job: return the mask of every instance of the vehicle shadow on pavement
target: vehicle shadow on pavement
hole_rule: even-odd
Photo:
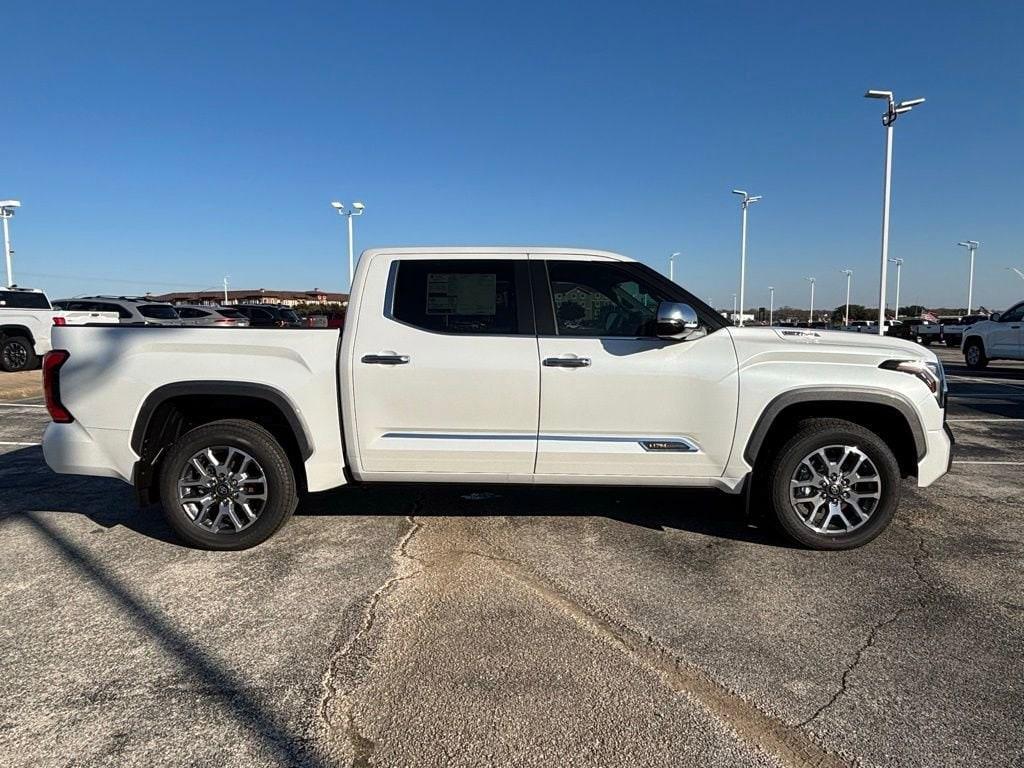
[[[418,517],[583,517],[598,516],[655,531],[674,530],[756,544],[787,548],[791,546],[756,514],[746,515],[742,497],[712,491],[691,489],[581,486],[513,486],[408,484],[397,486],[356,486],[307,495],[300,505],[296,515],[326,516],[345,515],[414,514]]]
[[[462,516],[575,517],[598,516],[656,531],[674,530],[776,547],[790,545],[754,515],[748,521],[741,496],[691,489],[577,486],[541,487],[406,484],[381,486],[352,486],[304,496],[295,514],[303,516],[362,516],[415,514],[419,516]],[[185,546],[171,531],[157,505],[139,508],[133,489],[117,479],[55,474],[45,464],[40,447],[31,447],[0,454],[0,517],[42,511],[78,514],[105,528],[121,526],[149,538],[177,546]]]

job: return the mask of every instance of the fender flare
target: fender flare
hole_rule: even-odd
[[[296,408],[286,395],[271,386],[256,383],[215,380],[199,380],[169,383],[156,388],[144,400],[135,421],[131,437],[131,447],[137,455],[142,456],[143,444],[153,416],[159,406],[170,399],[180,396],[241,396],[265,401],[276,407],[288,422],[304,462],[313,454],[313,445],[308,432]]]
[[[744,452],[744,459],[753,467],[764,440],[777,417],[787,408],[796,404],[810,402],[843,402],[868,403],[893,407],[903,415],[909,425],[914,440],[918,462],[927,454],[927,444],[925,431],[917,412],[909,400],[892,391],[862,387],[810,387],[785,392],[772,399],[763,411],[749,437]]]

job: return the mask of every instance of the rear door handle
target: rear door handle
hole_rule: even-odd
[[[365,355],[361,358],[361,362],[367,364],[394,365],[400,365],[409,363],[411,358],[407,355],[403,355],[390,353],[388,354],[369,354]]]
[[[549,367],[561,367],[572,368],[589,367],[592,359],[583,357],[552,357],[543,360],[543,365]]]

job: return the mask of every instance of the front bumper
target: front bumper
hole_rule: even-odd
[[[944,423],[941,429],[930,430],[925,433],[927,447],[925,455],[918,463],[918,487],[928,487],[950,470],[952,459],[952,447],[954,439],[948,425]]]

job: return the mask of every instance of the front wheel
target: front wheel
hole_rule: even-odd
[[[180,537],[193,546],[214,550],[240,550],[249,548],[268,540],[290,518],[297,504],[296,482],[288,456],[271,433],[254,422],[236,419],[213,422],[190,430],[171,446],[162,466],[160,485],[161,502],[168,523]]]
[[[0,340],[0,369],[7,372],[15,372],[34,369],[38,363],[38,359],[32,344],[27,338],[19,336],[11,336]]]
[[[823,550],[843,550],[858,547],[874,539],[890,524],[899,503],[901,491],[901,474],[897,460],[890,449],[878,435],[854,423],[837,419],[810,419],[801,423],[795,435],[784,444],[772,463],[768,474],[773,508],[780,528],[793,541],[809,548]]]
[[[968,368],[975,370],[980,370],[986,368],[989,362],[981,342],[975,339],[968,342],[964,350],[965,363]]]

